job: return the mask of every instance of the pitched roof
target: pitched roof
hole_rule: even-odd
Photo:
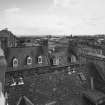
[[[19,99],[19,100],[17,104],[18,105],[35,105],[25,96],[21,96]]]

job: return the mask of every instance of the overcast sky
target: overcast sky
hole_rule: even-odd
[[[52,34],[50,35],[59,34],[63,34],[61,35],[68,34],[105,34],[105,0],[0,0],[0,29],[2,29],[6,27],[10,30],[15,34],[20,35],[20,34],[41,35],[46,35]]]

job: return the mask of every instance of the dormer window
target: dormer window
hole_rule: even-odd
[[[59,63],[59,57],[56,57],[56,65],[59,65],[60,61]]]
[[[41,64],[42,64],[42,56],[39,56],[38,59],[38,63]]]
[[[71,63],[72,63],[76,62],[76,58],[73,54],[71,57]]]
[[[13,67],[18,67],[18,60],[19,59],[15,58],[13,60]]]
[[[31,65],[32,63],[32,59],[29,55],[27,58],[27,65]]]

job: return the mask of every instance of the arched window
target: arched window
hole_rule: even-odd
[[[42,58],[42,56],[39,56],[38,59],[38,63],[41,64],[43,63]]]
[[[18,67],[18,60],[19,59],[15,58],[13,60],[13,67]]]
[[[31,65],[32,63],[32,59],[29,55],[27,58],[27,65]]]

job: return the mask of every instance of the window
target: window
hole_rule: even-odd
[[[13,60],[13,67],[18,67],[18,60],[19,59],[15,58]]]
[[[27,65],[31,65],[32,63],[32,59],[29,55],[29,57],[27,57]]]
[[[72,63],[76,62],[76,58],[73,54],[71,57],[71,63]]]
[[[41,64],[42,64],[42,56],[39,56],[38,59],[38,63]]]
[[[59,57],[56,57],[56,65],[59,65],[60,61],[59,63]]]
[[[54,56],[53,63],[55,65],[59,65],[60,64],[60,60],[58,56],[56,56],[55,58]]]

